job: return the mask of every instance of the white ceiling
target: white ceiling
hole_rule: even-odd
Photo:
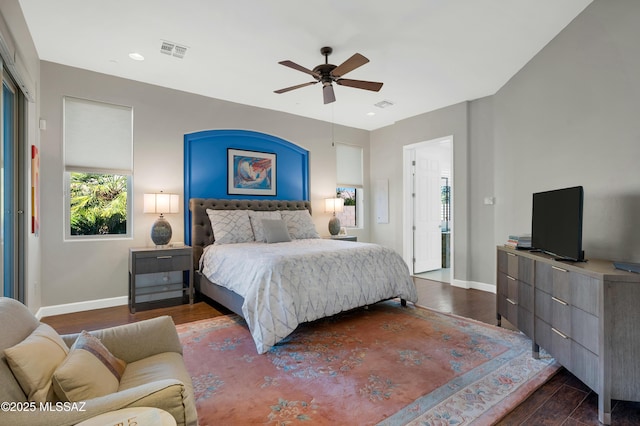
[[[319,3],[297,0],[19,0],[39,55],[40,59],[216,98],[290,113],[368,130],[377,129],[403,119],[460,102],[494,94],[501,87],[593,0],[325,0]],[[369,63],[347,74],[345,78],[385,82],[380,93],[334,85],[337,102],[323,105],[321,84],[317,84],[282,94],[274,94],[274,90],[311,81],[310,76],[277,63],[287,59],[310,69],[325,61],[319,50],[324,45],[334,49],[329,62],[338,65],[357,52],[371,59]],[[189,47],[184,59],[159,53],[163,39]],[[132,51],[144,55],[145,61],[132,61],[128,56]],[[373,105],[385,99],[394,105],[383,110]]]

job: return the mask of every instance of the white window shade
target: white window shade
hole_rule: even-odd
[[[362,147],[342,144],[336,144],[337,179],[337,184],[340,185],[356,187],[362,187],[363,183],[363,151]]]
[[[133,156],[133,116],[131,107],[110,104],[69,97],[64,97],[64,143],[65,167],[66,171],[92,171],[98,173],[111,173],[125,175],[132,174]]]

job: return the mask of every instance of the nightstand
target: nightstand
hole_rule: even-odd
[[[174,302],[184,303],[185,298],[193,305],[193,276],[192,249],[189,245],[180,247],[144,248],[131,248],[129,259],[129,307],[131,313],[135,313],[138,305],[149,307],[160,304],[168,304]]]
[[[333,236],[329,236],[325,237],[322,238],[328,239],[339,240],[344,241],[357,242],[357,236],[353,235],[337,235]]]

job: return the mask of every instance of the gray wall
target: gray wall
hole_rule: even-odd
[[[640,262],[640,245],[634,237],[640,227],[640,175],[637,164],[640,154],[640,33],[640,2],[633,0],[597,0],[588,7],[505,85],[495,95],[416,116],[371,133],[371,169],[380,177],[388,177],[390,184],[390,224],[372,224],[372,239],[402,252],[402,146],[450,135],[454,135],[454,278],[462,285],[485,288],[482,284],[495,285],[495,246],[504,243],[510,233],[531,233],[531,197],[533,192],[582,184],[585,188],[584,247],[588,258],[604,258]],[[484,205],[484,197],[495,196],[495,205]]]
[[[496,209],[494,243],[502,243],[510,232],[530,232],[531,210],[531,196],[532,192],[582,184],[585,189],[583,243],[587,258],[602,258],[640,262],[640,244],[637,237],[640,226],[640,80],[640,2],[636,0],[599,0],[594,2],[537,55],[494,96],[495,176]]]
[[[148,232],[156,216],[142,214],[142,193],[161,190],[183,194],[183,135],[194,131],[225,128],[249,129],[276,135],[310,150],[311,200],[316,226],[320,233],[328,235],[327,224],[331,216],[325,212],[323,199],[335,195],[335,151],[331,144],[331,124],[288,114],[232,103],[47,62],[41,62],[42,115],[47,121],[47,130],[42,133],[42,273],[45,278],[42,288],[42,302],[43,306],[127,296],[128,248],[152,245]],[[64,241],[64,207],[62,119],[62,98],[66,95],[132,106],[134,115],[133,239],[105,241]],[[365,176],[369,175],[369,132],[337,125],[334,132],[336,141],[363,146],[365,155]],[[183,214],[167,215],[173,229],[173,241],[184,241]],[[369,240],[366,222],[363,230],[350,232],[363,241]]]
[[[469,243],[469,188],[468,181],[469,177],[468,158],[469,153],[468,120],[468,103],[465,102],[398,122],[393,125],[371,132],[371,168],[376,178],[389,179],[389,224],[371,223],[371,237],[373,241],[393,248],[403,254],[403,146],[448,136],[453,136],[453,172],[454,176],[453,211],[454,240],[453,245],[454,267],[454,279],[465,281],[470,280],[468,259]]]

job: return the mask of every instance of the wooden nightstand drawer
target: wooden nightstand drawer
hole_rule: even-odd
[[[135,262],[135,273],[139,274],[161,272],[183,270],[188,270],[191,266],[191,255],[163,255],[143,256],[137,255]]]
[[[130,248],[129,265],[129,305],[131,313],[135,313],[138,304],[148,305],[155,303],[167,303],[174,300],[179,301],[188,298],[190,304],[193,304],[192,248],[188,246],[183,247],[153,248]]]

